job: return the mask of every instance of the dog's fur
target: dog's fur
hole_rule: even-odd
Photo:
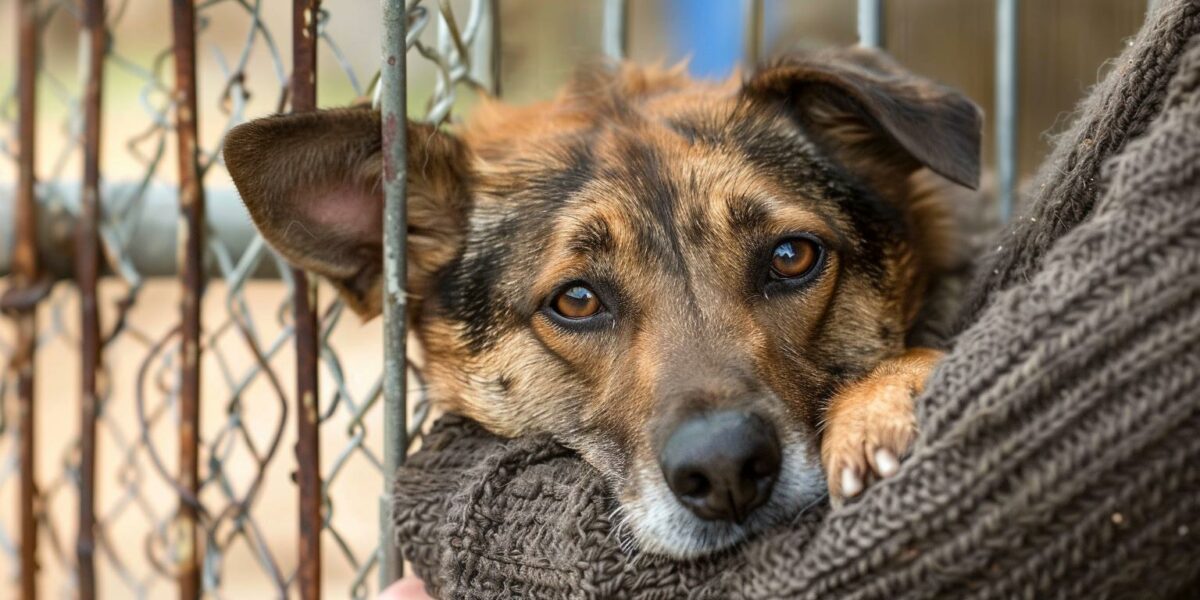
[[[854,49],[788,56],[746,77],[715,84],[691,81],[680,70],[624,66],[586,70],[554,100],[522,108],[485,100],[466,125],[451,131],[408,123],[408,285],[410,322],[424,345],[428,393],[442,408],[467,415],[504,437],[547,431],[581,454],[610,480],[629,530],[644,549],[683,557],[712,552],[822,499],[827,486],[835,498],[855,494],[873,475],[888,475],[914,435],[913,401],[939,354],[906,346],[930,282],[958,260],[946,203],[951,181],[974,187],[979,175],[980,111],[960,94],[905,72],[877,52]],[[225,161],[255,223],[270,244],[297,265],[328,277],[354,310],[368,318],[381,312],[381,139],[379,115],[365,107],[261,119],[234,129],[226,139]],[[685,511],[673,498],[655,461],[668,427],[684,413],[731,407],[751,409],[771,419],[783,443],[783,468],[771,499],[742,524],[706,522]],[[825,250],[819,273],[804,287],[787,289],[766,277],[773,245],[797,233],[816,237]],[[547,313],[548,301],[571,282],[587,282],[605,305],[603,317],[586,328],[567,327]]]

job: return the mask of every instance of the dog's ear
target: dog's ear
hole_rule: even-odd
[[[751,100],[784,104],[817,142],[854,171],[865,172],[868,177],[894,177],[898,171],[908,174],[922,165],[954,182],[972,188],[979,186],[981,115],[979,108],[959,92],[907,72],[883,53],[865,48],[846,48],[789,55],[755,72],[745,84],[741,93]]]
[[[381,313],[382,239],[383,235],[382,142],[379,112],[366,108],[350,108],[268,117],[240,125],[227,134],[224,149],[224,161],[253,221],[268,243],[295,265],[325,277],[335,285],[349,306],[366,319]],[[469,195],[466,189],[467,158],[463,143],[434,127],[409,122],[407,126],[408,174],[407,292],[418,299],[428,292],[434,274],[454,257],[464,234]]]

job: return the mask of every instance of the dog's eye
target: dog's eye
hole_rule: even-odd
[[[804,238],[791,238],[781,242],[774,248],[771,261],[771,275],[778,279],[792,279],[802,277],[810,273],[817,264],[820,256],[820,249],[814,241]]]
[[[600,312],[603,307],[596,293],[592,290],[582,285],[574,285],[563,290],[553,299],[551,306],[556,313],[568,319],[584,319],[595,315]]]

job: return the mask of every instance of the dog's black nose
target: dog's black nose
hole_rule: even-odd
[[[766,421],[754,414],[737,411],[722,411],[693,417],[680,424],[670,435],[659,456],[660,467],[670,488],[680,502],[702,519],[741,522],[755,509],[768,499],[779,472],[781,463],[780,444],[774,428]]]

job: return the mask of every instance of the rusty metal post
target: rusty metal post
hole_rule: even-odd
[[[384,486],[380,500],[380,560],[379,578],[382,589],[403,574],[403,558],[396,543],[391,515],[391,497],[395,473],[404,463],[408,446],[406,386],[407,364],[406,349],[406,209],[407,153],[406,50],[407,22],[404,0],[384,0],[382,6],[383,28],[381,78],[381,115],[384,165],[382,185],[385,197],[383,230],[384,248],[384,296],[383,300],[384,334]]]
[[[319,329],[317,284],[303,270],[295,269],[294,274],[295,287],[293,300],[297,362],[297,477],[299,504],[299,557],[297,577],[301,599],[315,600],[320,597],[321,573],[320,535],[322,531],[320,462],[318,416],[318,385]],[[291,82],[292,112],[303,112],[316,110],[317,28],[320,0],[293,0],[293,72]]]
[[[175,86],[174,93],[178,159],[181,261],[180,270],[182,280],[181,327],[179,454],[179,483],[191,498],[181,498],[176,533],[176,563],[181,599],[198,598],[202,592],[198,508],[193,503],[199,491],[200,389],[201,302],[204,286],[204,196],[200,170],[197,129],[196,34],[194,0],[173,0],[172,9]]]
[[[40,280],[40,264],[38,260],[35,185],[36,74],[38,59],[36,1],[22,0],[17,7],[20,31],[18,38],[18,83],[19,105],[18,142],[18,186],[15,207],[16,242],[13,263],[13,289],[19,291],[29,289]],[[18,426],[19,458],[20,583],[21,597],[26,600],[36,599],[37,557],[37,525],[35,500],[37,496],[35,469],[35,377],[34,362],[37,332],[37,317],[36,302],[15,309],[13,315],[17,331],[14,365],[17,372],[19,412]]]
[[[80,597],[87,600],[95,597],[95,513],[96,422],[99,396],[98,381],[102,354],[97,288],[100,267],[99,228],[101,205],[99,183],[100,169],[103,69],[107,46],[104,0],[87,0],[83,8],[82,30],[87,72],[84,99],[83,187],[80,220],[77,233],[76,278],[80,293],[81,317],[81,353],[82,381],[80,417],[80,467],[79,516],[76,549]]]

